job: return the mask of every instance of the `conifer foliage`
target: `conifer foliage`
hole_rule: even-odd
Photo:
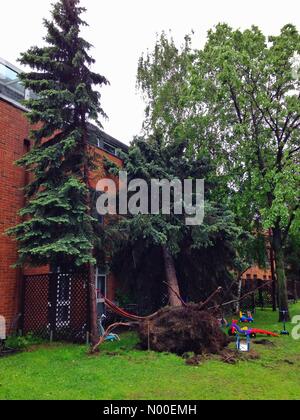
[[[37,266],[48,264],[61,267],[70,265],[81,266],[95,263],[93,255],[94,239],[93,219],[90,214],[89,172],[93,165],[88,146],[88,122],[97,120],[99,115],[105,118],[105,114],[100,105],[100,94],[96,88],[108,84],[106,78],[91,71],[91,65],[95,63],[89,52],[91,45],[80,36],[81,27],[88,25],[81,18],[84,8],[80,7],[79,0],[61,0],[52,6],[52,20],[44,20],[44,25],[47,31],[45,46],[31,48],[21,56],[20,62],[30,67],[31,72],[20,74],[25,87],[35,94],[24,103],[28,110],[27,117],[35,128],[30,135],[33,145],[30,152],[17,162],[32,174],[30,183],[26,189],[27,204],[21,211],[23,222],[10,230],[9,234],[16,236],[19,243],[19,265],[27,263]]]

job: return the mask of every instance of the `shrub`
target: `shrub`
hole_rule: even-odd
[[[24,350],[28,348],[33,345],[36,345],[41,344],[45,341],[39,337],[36,336],[32,333],[30,333],[25,336],[21,336],[15,335],[8,337],[7,341],[6,342],[6,346],[10,348],[20,350]]]

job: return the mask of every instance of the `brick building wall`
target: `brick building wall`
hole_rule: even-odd
[[[15,269],[11,267],[16,261],[17,257],[17,243],[5,235],[6,230],[20,222],[18,211],[24,204],[24,197],[22,189],[26,181],[25,171],[17,166],[13,163],[25,154],[28,147],[24,141],[28,138],[29,129],[29,125],[21,108],[7,102],[0,98],[0,314],[6,317],[8,330],[16,320],[16,316],[20,311],[20,293],[21,273],[20,269]]]
[[[15,327],[21,310],[22,275],[37,275],[49,273],[49,267],[41,267],[37,268],[25,267],[24,270],[11,268],[17,259],[17,243],[12,239],[5,235],[5,231],[21,221],[18,212],[24,205],[24,196],[22,190],[28,181],[28,176],[23,169],[15,165],[15,162],[25,154],[29,149],[28,137],[30,128],[22,107],[0,98],[0,192],[1,196],[0,203],[0,314],[6,318],[8,331],[13,327]],[[103,157],[108,158],[121,167],[123,162],[119,158],[108,153],[96,147],[91,146],[99,158],[99,167],[97,171],[91,175],[91,181],[92,187],[95,187],[99,179],[107,176],[101,163]],[[111,273],[108,277],[107,296],[113,301],[116,285],[116,279]]]
[[[257,266],[253,266],[243,273],[242,278],[243,282],[245,282],[248,280],[255,280],[270,281],[272,280],[272,276],[271,269],[262,269]]]

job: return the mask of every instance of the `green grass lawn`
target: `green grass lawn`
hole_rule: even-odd
[[[156,399],[171,400],[182,399],[186,400],[197,399],[300,399],[300,341],[296,341],[289,337],[271,338],[276,347],[252,346],[261,356],[260,360],[240,362],[236,365],[228,365],[214,358],[205,362],[198,367],[187,366],[184,360],[174,355],[143,352],[135,349],[137,341],[135,334],[123,334],[121,343],[105,344],[101,355],[96,357],[87,356],[87,348],[82,346],[58,344],[39,346],[28,351],[5,359],[0,359],[0,400],[31,399],[70,399],[74,400],[87,399],[99,400],[106,399],[115,400]],[[277,315],[269,311],[259,311],[256,315],[255,326],[273,331],[281,331],[281,325],[277,323]],[[300,315],[300,303],[292,308],[293,315]]]

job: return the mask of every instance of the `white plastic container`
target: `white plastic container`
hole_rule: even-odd
[[[0,315],[0,341],[2,341],[6,340],[6,322],[4,317]]]

